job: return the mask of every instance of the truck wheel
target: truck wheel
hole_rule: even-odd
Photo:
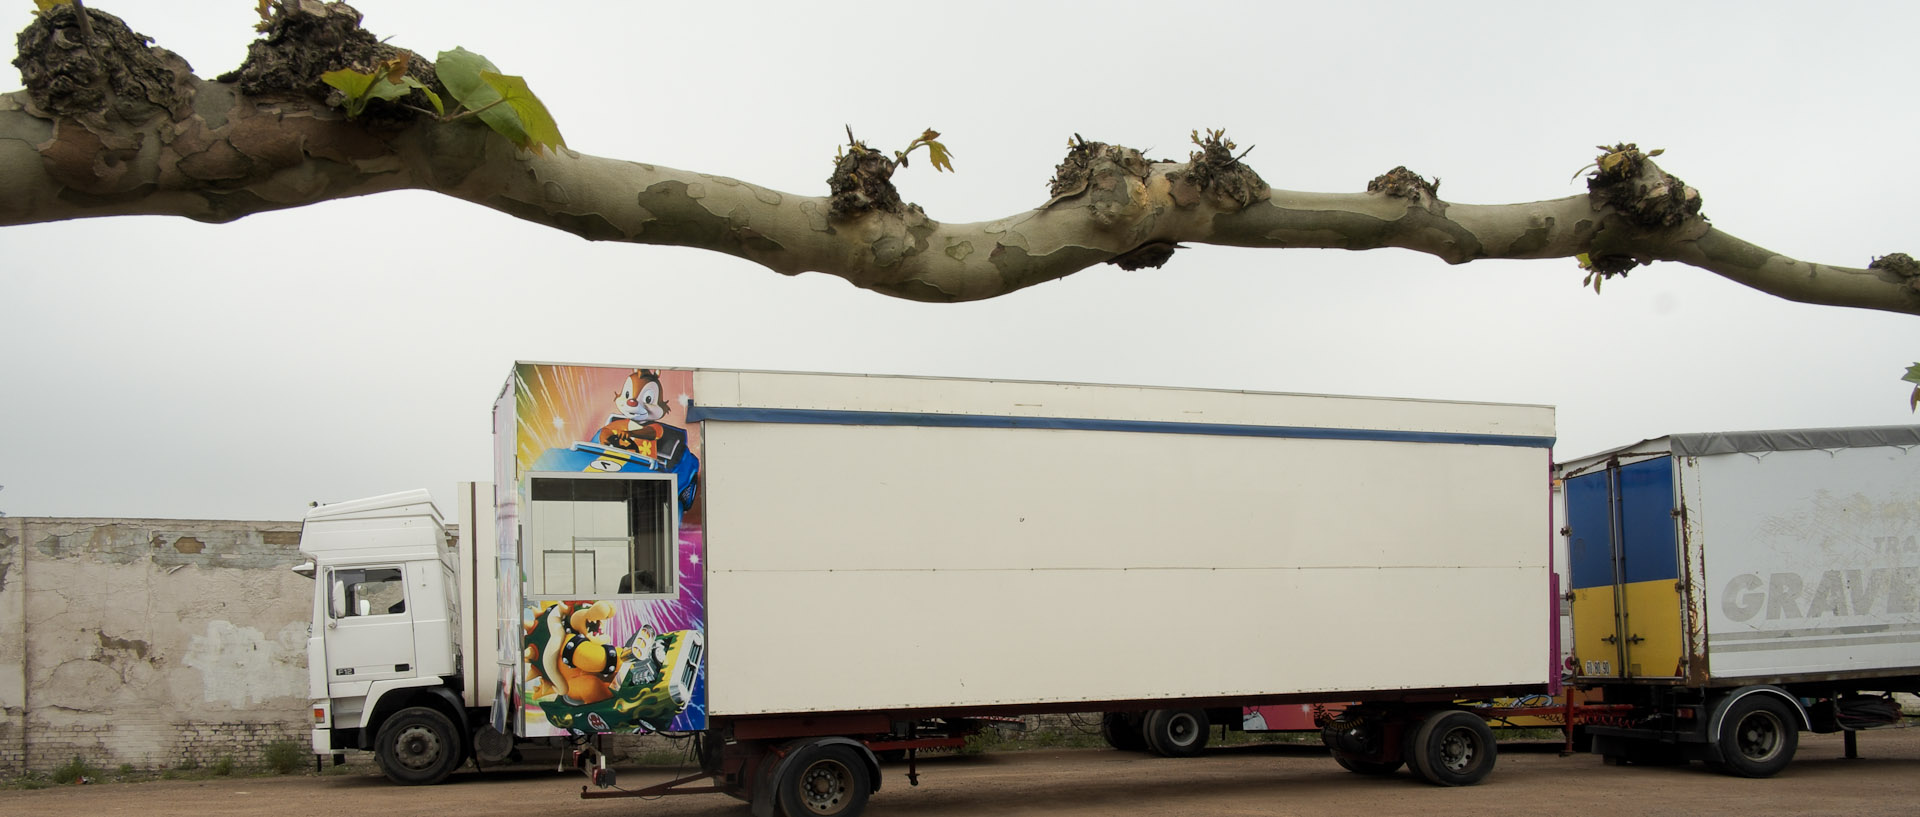
[[[1101,735],[1111,748],[1123,751],[1146,751],[1148,747],[1138,719],[1129,713],[1110,712],[1104,714],[1101,721]]]
[[[1729,774],[1753,778],[1768,777],[1778,772],[1791,761],[1797,747],[1797,726],[1795,717],[1784,702],[1767,694],[1755,694],[1742,698],[1730,705],[1723,717],[1720,735],[1717,742],[1722,759],[1716,767]]]
[[[842,744],[825,745],[813,743],[801,747],[792,755],[777,785],[777,804],[786,817],[810,817],[814,815],[836,815],[840,817],[854,817],[861,813],[871,791],[871,779],[866,763],[852,747]]]
[[[1156,754],[1170,758],[1193,757],[1202,754],[1209,738],[1209,722],[1205,711],[1200,709],[1154,710],[1148,713],[1143,723],[1142,730],[1148,748]]]
[[[424,707],[411,707],[394,714],[379,729],[375,749],[377,762],[385,775],[394,782],[407,785],[430,785],[443,782],[464,759],[466,754],[461,735],[452,721],[439,711]]]
[[[1495,765],[1497,750],[1493,733],[1483,719],[1471,713],[1459,710],[1442,710],[1432,713],[1422,720],[1407,743],[1407,762],[1417,776],[1430,783],[1443,786],[1463,786],[1478,783],[1487,776]]]
[[[473,732],[474,754],[481,762],[496,763],[510,760],[516,752],[513,737],[495,730],[489,724],[478,728]]]

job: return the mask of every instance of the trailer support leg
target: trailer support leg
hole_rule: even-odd
[[[1850,759],[1848,760],[1858,759],[1857,732],[1853,730],[1843,730],[1844,759]]]

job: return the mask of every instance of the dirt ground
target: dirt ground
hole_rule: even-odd
[[[1796,761],[1774,779],[1750,780],[1720,776],[1701,767],[1609,767],[1594,755],[1563,757],[1545,745],[1503,745],[1494,774],[1479,786],[1446,790],[1417,782],[1403,772],[1388,778],[1369,778],[1343,772],[1318,748],[1299,745],[1260,745],[1217,749],[1197,759],[1168,759],[1104,750],[1043,750],[923,759],[921,786],[907,785],[905,764],[890,765],[866,813],[875,817],[947,817],[961,815],[1096,817],[1111,815],[1360,815],[1371,816],[1598,814],[1609,815],[1912,815],[1920,811],[1920,728],[1861,733],[1859,760],[1844,760],[1840,736],[1804,735]],[[720,794],[648,799],[581,800],[581,776],[524,766],[481,776],[467,771],[445,785],[427,788],[398,788],[369,773],[69,786],[33,791],[0,791],[0,815],[55,817],[118,815],[161,817],[368,815],[384,817],[620,815],[747,815],[745,804]],[[632,787],[672,777],[671,769],[621,770],[621,784]]]

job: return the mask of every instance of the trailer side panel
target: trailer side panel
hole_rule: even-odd
[[[759,382],[738,403],[761,397],[781,410],[754,413],[714,407],[703,417],[713,715],[1251,696],[1538,683],[1549,660],[1547,470],[1550,409],[1275,395],[1192,393],[1214,430],[1189,421],[1159,427],[1126,406],[1139,390],[1017,384],[996,403],[977,382],[966,398],[927,405],[964,405],[976,414],[903,412],[870,392],[857,413],[844,391],[810,380],[804,400]],[[1155,390],[1143,400],[1171,412],[1180,393]],[[1305,426],[1304,415],[1343,427]],[[1070,417],[1097,405],[1102,417]]]

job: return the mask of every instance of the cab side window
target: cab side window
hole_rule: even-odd
[[[337,612],[340,618],[404,613],[406,609],[403,574],[400,568],[357,568],[336,571],[335,580],[345,585],[346,595],[345,609]]]

